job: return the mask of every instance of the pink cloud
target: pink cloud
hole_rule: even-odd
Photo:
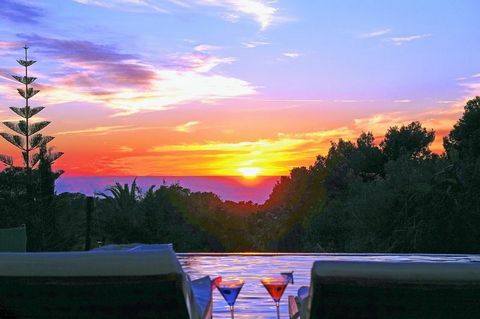
[[[110,46],[96,44],[92,42],[49,38],[36,35],[20,35],[20,37],[36,48],[36,52],[54,59],[59,62],[59,72],[55,72],[57,77],[44,80],[43,85],[37,85],[42,91],[42,98],[48,103],[82,102],[99,103],[106,107],[113,109],[116,115],[127,115],[143,111],[151,111],[168,109],[183,104],[193,102],[206,102],[222,99],[254,94],[256,89],[248,82],[234,77],[215,73],[213,69],[223,64],[233,63],[235,59],[228,57],[218,57],[197,50],[191,53],[174,55],[168,59],[164,65],[158,66],[143,62],[136,55],[123,53]]]
[[[0,49],[7,49],[20,48],[24,46],[25,45],[17,41],[0,41]]]

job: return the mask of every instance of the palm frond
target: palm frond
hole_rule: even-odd
[[[136,179],[132,182],[131,187],[127,182],[123,185],[117,182],[115,185],[107,187],[105,190],[107,192],[98,193],[96,195],[100,196],[109,201],[113,205],[120,211],[127,212],[136,204],[141,195],[141,189],[136,185]],[[110,195],[105,194],[109,191]]]
[[[153,196],[155,189],[156,186],[155,185],[151,185],[145,194],[145,196]]]
[[[23,60],[21,59],[16,61],[21,65],[25,67],[27,67],[35,63],[36,63],[36,61],[30,60]]]
[[[37,78],[36,77],[32,77],[20,76],[12,75],[13,78],[19,82],[25,84],[30,84],[34,82]]]
[[[104,192],[95,192],[94,195],[100,197],[102,197],[104,199],[110,198],[110,196],[109,196]]]
[[[6,140],[15,146],[23,150],[24,148],[24,138],[21,136],[13,134],[3,133],[5,132],[0,132],[0,136],[1,136]]]
[[[28,88],[27,90],[17,88],[18,93],[23,97],[23,98],[28,99],[36,95],[41,90],[36,90],[32,88]]]
[[[135,199],[136,199],[140,192],[140,190],[138,186],[137,185],[136,180],[137,178],[135,177],[132,183],[131,190],[131,197]]]
[[[34,123],[29,126],[29,134],[34,134],[41,130],[47,126],[52,122],[48,121],[42,121],[40,122]]]
[[[4,165],[12,167],[13,165],[13,158],[11,156],[0,154],[0,163],[1,161]]]
[[[108,191],[112,194],[115,199],[120,199],[123,192],[123,188],[121,184],[117,182],[115,185],[107,188],[105,189]]]

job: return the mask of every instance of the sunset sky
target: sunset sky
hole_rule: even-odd
[[[317,154],[325,154],[332,140],[356,138],[362,131],[373,131],[378,143],[388,127],[418,120],[438,133],[433,149],[442,151],[441,140],[460,116],[466,99],[480,94],[480,0],[407,0],[375,1],[341,0],[70,0],[28,1],[0,0],[0,117],[3,121],[17,119],[8,106],[21,106],[23,102],[10,75],[24,73],[14,60],[22,58],[24,44],[29,44],[31,57],[39,61],[29,69],[41,91],[30,103],[48,107],[37,118],[53,121],[44,131],[57,138],[50,144],[66,154],[56,164],[70,175],[170,175],[174,176],[285,175],[294,167],[313,164]],[[18,150],[0,140],[0,153],[17,154]]]

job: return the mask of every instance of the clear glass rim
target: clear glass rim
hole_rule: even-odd
[[[262,284],[284,284],[288,283],[288,279],[282,276],[278,276],[276,277],[265,277],[261,279],[260,280]]]
[[[244,285],[245,281],[246,280],[234,278],[228,279],[228,278],[226,279],[222,278],[222,279],[219,283],[215,283],[215,285],[219,288],[236,288],[237,285],[238,286],[242,287]],[[235,286],[235,287],[230,287],[230,285]]]

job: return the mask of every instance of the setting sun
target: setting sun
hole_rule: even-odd
[[[245,178],[254,178],[258,176],[258,175],[261,171],[261,169],[257,167],[242,167],[244,168],[239,168],[238,170],[242,175]]]
[[[435,317],[465,319],[480,318],[480,115],[479,0],[374,1],[237,0],[0,0],[0,317],[18,318],[111,317],[148,317],[196,319],[227,318],[290,318],[349,317],[353,304],[357,317]],[[348,286],[349,298],[324,292],[325,281],[335,293]],[[308,299],[307,308],[296,303]],[[28,293],[31,286],[41,293]]]

